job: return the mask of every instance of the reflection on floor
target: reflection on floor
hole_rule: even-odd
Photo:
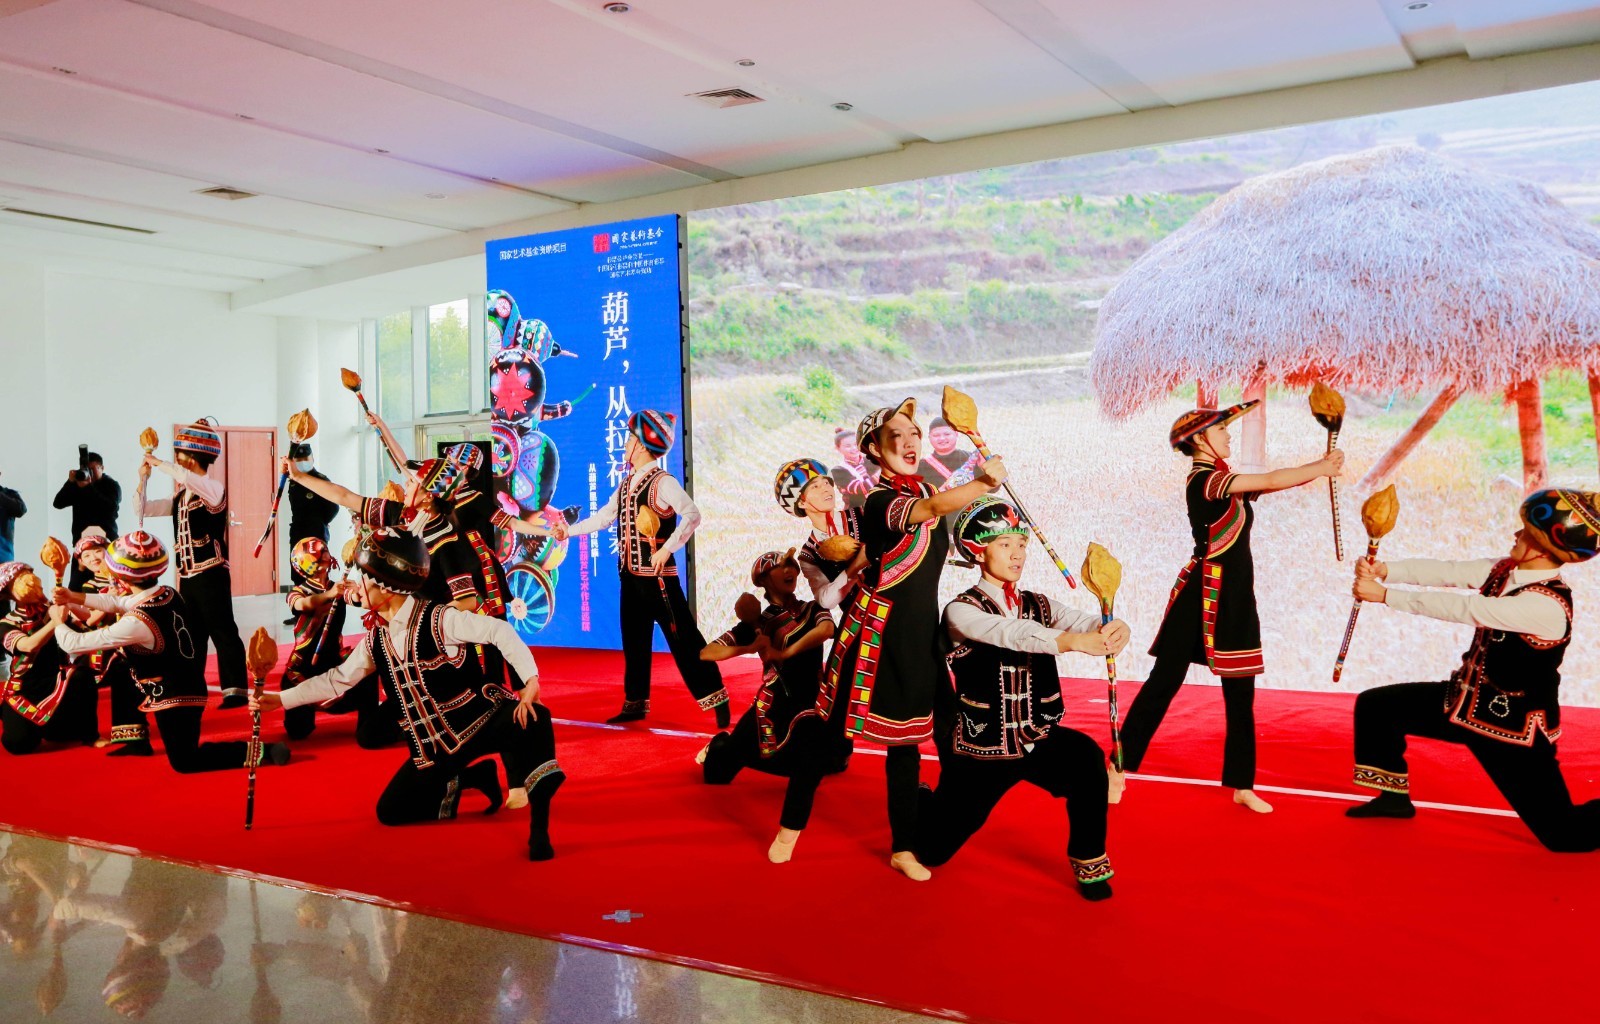
[[[507,933],[372,904],[44,838],[0,831],[0,933],[11,954],[0,953],[0,1003],[7,1021],[42,1015],[66,1022],[106,1021],[119,1016],[150,1021],[327,1024],[334,1022],[462,1024],[741,1022],[830,1022],[884,1024],[932,1019],[863,1004],[608,951]]]

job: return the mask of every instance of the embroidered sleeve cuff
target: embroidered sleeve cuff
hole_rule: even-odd
[[[1208,475],[1204,485],[1204,494],[1207,499],[1213,501],[1225,500],[1228,496],[1228,487],[1237,474],[1223,472],[1219,470],[1213,470]]]
[[[919,497],[911,495],[901,495],[896,497],[890,502],[886,511],[886,523],[890,530],[899,533],[908,532],[911,527],[910,518],[915,505]]]

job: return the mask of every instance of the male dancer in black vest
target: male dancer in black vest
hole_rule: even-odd
[[[1026,781],[1065,801],[1069,822],[1068,857],[1081,895],[1093,901],[1110,897],[1112,871],[1106,851],[1108,778],[1103,751],[1090,736],[1061,724],[1062,694],[1054,656],[1071,651],[1097,656],[1118,653],[1127,643],[1131,632],[1119,619],[1102,626],[1098,615],[1076,611],[1035,592],[1016,589],[1027,557],[1029,530],[1013,507],[999,498],[987,495],[968,505],[954,520],[956,539],[981,568],[981,581],[945,606],[944,625],[953,648],[948,657],[955,689],[942,688],[936,703],[936,740],[941,762],[940,784],[919,813],[918,860],[930,868],[946,863],[983,824],[998,801],[1015,785]]]
[[[361,603],[381,620],[343,663],[284,692],[251,696],[251,708],[265,711],[294,708],[334,699],[368,675],[376,672],[385,700],[397,702],[412,754],[390,781],[377,803],[377,819],[386,826],[455,818],[462,788],[481,789],[489,798],[491,812],[500,808],[501,795],[494,763],[481,759],[499,753],[512,784],[527,791],[531,818],[527,854],[532,861],[547,860],[554,856],[548,834],[550,801],[566,777],[557,763],[550,711],[538,702],[538,669],[529,650],[506,621],[417,597],[428,577],[430,558],[421,537],[384,530],[374,533],[363,544],[356,559]],[[470,649],[473,644],[492,645],[523,682],[520,696],[505,689],[503,674],[490,674]]]
[[[1589,852],[1600,848],[1600,798],[1575,806],[1560,768],[1555,744],[1560,735],[1559,668],[1571,639],[1572,593],[1559,574],[1563,564],[1590,560],[1600,547],[1600,494],[1552,489],[1532,492],[1521,505],[1522,523],[1507,558],[1470,561],[1403,560],[1388,563],[1356,561],[1355,598],[1446,621],[1473,624],[1477,630],[1460,666],[1448,681],[1393,684],[1362,692],[1355,704],[1355,784],[1381,791],[1375,799],[1346,811],[1349,817],[1414,817],[1405,752],[1409,735],[1465,745],[1487,772],[1494,784],[1542,844],[1556,852]],[[1394,589],[1381,582],[1476,590],[1477,594]]]
[[[220,710],[244,706],[247,684],[245,651],[234,616],[227,539],[229,517],[224,481],[209,476],[209,470],[222,453],[222,441],[213,423],[201,421],[178,429],[173,442],[175,462],[168,463],[148,453],[140,467],[138,499],[143,517],[173,516],[174,525],[174,553],[179,577],[178,590],[187,608],[187,622],[203,669],[208,641],[216,647],[222,698]],[[145,493],[152,468],[173,477],[175,490],[170,498],[150,500]]]
[[[83,594],[57,588],[53,599],[57,605],[83,606],[96,611],[121,613],[115,624],[81,634],[64,622],[55,628],[55,643],[70,657],[94,651],[117,649],[125,660],[142,697],[138,710],[153,714],[172,768],[184,774],[247,766],[248,742],[200,742],[201,721],[207,700],[203,642],[195,635],[190,610],[179,592],[157,582],[169,563],[163,543],[140,529],[116,539],[104,566],[114,582],[117,593]],[[274,743],[262,747],[263,763],[285,764],[290,756],[286,745]]]
[[[702,710],[714,710],[718,729],[727,729],[731,720],[727,694],[717,664],[699,660],[706,642],[690,610],[680,584],[674,554],[685,545],[702,519],[699,509],[680,484],[657,464],[674,443],[675,415],[643,409],[630,417],[624,456],[630,468],[604,508],[569,528],[557,525],[557,539],[602,531],[616,523],[621,581],[620,619],[625,661],[624,700],[620,713],[606,721],[618,724],[643,719],[649,711],[652,637],[655,626],[661,625],[681,677]]]

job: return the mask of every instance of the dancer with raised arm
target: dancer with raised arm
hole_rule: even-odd
[[[1254,474],[1233,473],[1226,460],[1232,452],[1228,426],[1259,404],[1254,400],[1223,409],[1194,409],[1177,418],[1168,436],[1173,449],[1192,459],[1185,490],[1187,513],[1194,542],[1193,554],[1178,575],[1150,653],[1157,661],[1132,703],[1122,727],[1125,771],[1136,772],[1158,727],[1193,664],[1204,665],[1221,679],[1227,721],[1221,784],[1234,790],[1234,802],[1259,813],[1270,813],[1272,806],[1255,794],[1256,754],[1253,706],[1255,681],[1264,668],[1250,541],[1255,499],[1261,494],[1297,486],[1341,473],[1345,454],[1334,448],[1323,458],[1301,466]],[[1112,779],[1113,802],[1120,798],[1124,778],[1115,772]]]
[[[867,739],[888,746],[886,761],[888,815],[891,833],[891,866],[913,880],[926,881],[932,874],[916,859],[919,757],[918,744],[932,736],[934,697],[946,678],[937,635],[940,614],[938,586],[950,539],[941,519],[1001,485],[1007,476],[1000,458],[987,459],[974,482],[935,493],[918,473],[924,435],[915,418],[916,401],[909,397],[896,406],[876,409],[861,420],[857,430],[859,450],[884,468],[862,508],[862,540],[866,565],[839,630],[813,715],[822,719],[831,733]]]
[[[1600,848],[1600,798],[1574,805],[1557,757],[1557,741],[1561,735],[1560,668],[1572,637],[1572,593],[1561,573],[1565,565],[1591,560],[1600,548],[1600,494],[1547,488],[1530,494],[1520,505],[1521,524],[1505,557],[1462,561],[1411,559],[1388,562],[1360,559],[1355,563],[1355,598],[1438,620],[1473,625],[1476,631],[1459,667],[1447,681],[1388,684],[1361,693],[1355,703],[1355,784],[1380,791],[1373,800],[1345,811],[1352,818],[1409,818],[1415,815],[1406,753],[1409,737],[1417,736],[1465,746],[1537,839],[1552,852],[1589,852]],[[1395,589],[1396,584],[1473,591],[1477,593]]]

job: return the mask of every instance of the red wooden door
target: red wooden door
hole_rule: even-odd
[[[276,430],[272,428],[223,428],[224,454],[221,466],[227,488],[229,515],[228,545],[233,596],[272,594],[278,590],[276,529],[263,548],[260,557],[252,557],[253,550],[268,522],[277,478]]]

